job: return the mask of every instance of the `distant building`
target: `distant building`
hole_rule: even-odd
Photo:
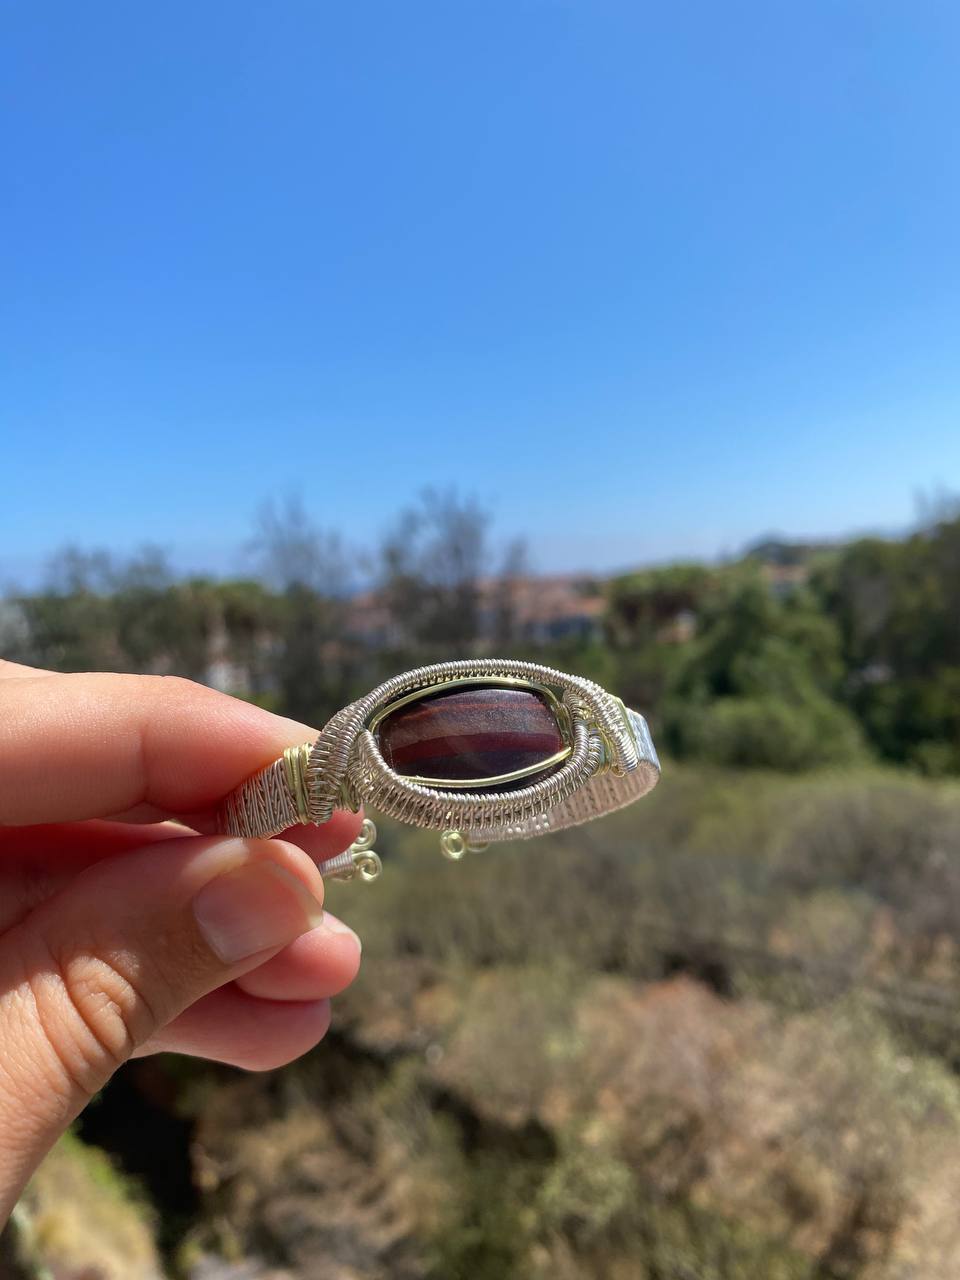
[[[695,637],[697,629],[697,614],[691,609],[681,609],[666,623],[657,630],[657,639],[660,643],[671,644],[686,644]]]
[[[749,546],[743,557],[758,564],[772,594],[779,598],[783,598],[806,585],[810,578],[812,565],[826,554],[836,550],[836,544],[824,542],[793,542],[775,538],[767,538]]]
[[[807,584],[810,576],[810,568],[808,564],[791,564],[761,563],[760,572],[767,584],[772,595],[778,598],[784,598]]]
[[[568,639],[591,640],[601,638],[605,600],[600,583],[580,575],[553,575],[545,577],[526,576],[512,579],[487,578],[478,582],[478,641],[488,645],[498,641],[505,629],[514,640],[540,644]],[[347,606],[349,635],[369,648],[401,647],[404,637],[383,596],[375,590],[353,596]]]
[[[352,596],[346,604],[347,630],[351,638],[372,649],[395,648],[400,646],[403,638],[381,593],[372,590]]]
[[[599,639],[602,635],[602,621],[606,606],[605,598],[598,581],[579,575],[553,575],[541,577],[527,576],[503,582],[496,579],[486,580],[480,584],[481,610],[483,638],[492,639],[496,634],[497,607],[506,608],[514,636],[519,640],[541,644],[573,639],[584,641]]]

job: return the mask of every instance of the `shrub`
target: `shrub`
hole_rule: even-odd
[[[726,697],[706,704],[675,708],[669,721],[669,736],[681,753],[716,765],[757,767],[793,771],[833,764],[851,764],[863,758],[863,740],[854,718],[844,709],[821,695],[812,692],[803,701],[789,701],[778,696]]]

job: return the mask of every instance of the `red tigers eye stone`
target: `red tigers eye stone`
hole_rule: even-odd
[[[382,720],[376,732],[380,749],[386,763],[400,775],[454,781],[493,778],[542,763],[565,747],[556,716],[546,697],[532,690],[486,686],[442,691],[403,705]],[[523,785],[534,782],[532,774]]]

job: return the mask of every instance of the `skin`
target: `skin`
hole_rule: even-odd
[[[329,1025],[329,999],[353,981],[360,963],[359,940],[330,915],[302,917],[301,899],[312,907],[322,901],[323,883],[315,864],[347,848],[359,832],[362,815],[339,812],[323,827],[296,827],[272,841],[238,841],[216,835],[215,810],[224,795],[291,745],[313,739],[318,731],[178,678],[95,674],[57,674],[0,661],[0,1225],[5,1220],[33,1170],[57,1137],[126,1058],[173,1050],[260,1071],[287,1063],[318,1043]],[[226,867],[255,865],[290,894],[288,940],[225,961],[196,920],[197,894]]]

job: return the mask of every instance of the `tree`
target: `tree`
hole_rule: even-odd
[[[658,641],[664,629],[684,613],[695,614],[702,609],[717,586],[718,573],[698,564],[679,564],[620,576],[610,581],[605,627],[609,643],[616,649],[635,649]]]
[[[268,502],[259,511],[255,534],[249,546],[258,563],[262,578],[279,594],[274,615],[275,641],[266,664],[279,699],[279,711],[310,723],[321,724],[347,700],[356,677],[357,649],[348,642],[344,606],[350,583],[350,557],[337,534],[324,531],[313,523],[298,498],[290,498],[281,506]]]
[[[842,694],[884,756],[934,773],[960,772],[960,521],[953,508],[941,503],[912,537],[899,542],[865,538],[847,546],[815,575],[812,584],[824,612],[835,619],[841,639],[841,657],[848,674]]]
[[[111,601],[117,639],[124,658],[124,667],[133,671],[180,675],[199,681],[206,680],[212,656],[212,643],[220,622],[220,607],[217,584],[200,576],[178,580],[163,549],[148,545],[124,565],[115,568],[111,576]]]
[[[442,493],[429,489],[422,492],[418,504],[403,511],[383,539],[380,549],[380,588],[402,646],[431,656],[457,658],[476,649],[480,632],[481,580],[491,561],[487,539],[490,517],[473,499],[460,499],[454,491]]]
[[[800,592],[782,601],[773,597],[760,577],[747,568],[730,575],[699,621],[697,637],[680,660],[668,687],[664,717],[668,743],[675,751],[721,764],[794,769],[829,763],[847,763],[859,757],[864,749],[860,732],[852,715],[835,700],[843,674],[837,626],[817,611],[815,599]]]
[[[29,638],[22,656],[31,663],[55,670],[72,671],[115,669],[122,661],[117,641],[110,597],[113,561],[107,552],[86,552],[70,544],[54,554],[48,562],[44,586],[38,593],[16,597]]]
[[[506,547],[499,572],[494,583],[491,598],[491,618],[490,633],[497,655],[510,655],[519,640],[518,594],[529,574],[529,567],[526,543],[520,538],[511,541]]]
[[[279,611],[277,597],[263,583],[250,579],[236,579],[219,584],[217,592],[225,643],[225,657],[246,676],[246,693],[256,700],[270,700],[271,690],[270,663],[273,643],[278,627]]]

